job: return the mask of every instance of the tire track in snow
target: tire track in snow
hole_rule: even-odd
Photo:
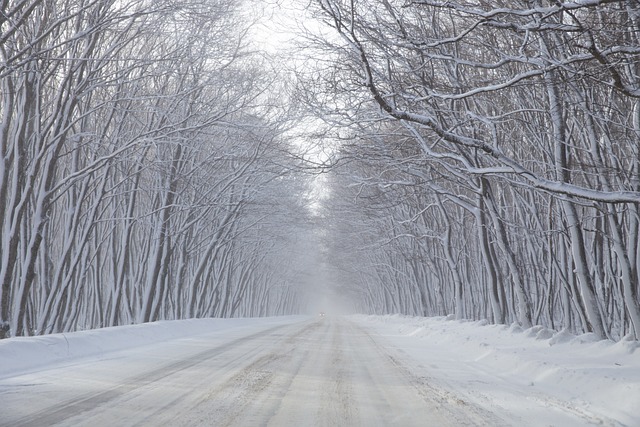
[[[358,409],[353,400],[352,385],[346,358],[344,352],[344,335],[332,324],[331,331],[332,335],[331,342],[329,368],[327,373],[329,380],[326,384],[322,392],[321,405],[316,415],[316,420],[324,420],[326,425],[354,425],[355,421],[358,417]]]
[[[172,425],[190,427],[196,425],[208,426],[212,425],[225,426],[262,425],[264,419],[270,419],[278,409],[284,394],[296,377],[304,361],[308,356],[308,351],[296,351],[299,339],[313,332],[319,325],[315,322],[305,326],[291,335],[272,341],[263,350],[260,357],[247,365],[242,367],[232,377],[208,390],[195,406],[183,416],[175,419]]]

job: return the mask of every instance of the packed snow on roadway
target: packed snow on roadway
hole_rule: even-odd
[[[440,390],[444,390],[452,401],[479,405],[493,413],[508,413],[514,424],[519,418],[529,425],[553,425],[555,412],[573,413],[578,424],[626,426],[640,426],[640,343],[630,340],[616,342],[595,340],[590,334],[578,336],[536,327],[524,331],[517,326],[491,325],[486,322],[461,321],[443,317],[435,318],[354,315],[347,318],[364,329],[405,368]],[[37,337],[4,339],[0,343],[0,394],[5,393],[1,385],[3,380],[23,374],[72,365],[96,358],[108,358],[110,353],[163,342],[214,333],[229,339],[259,330],[270,324],[277,325],[302,321],[300,316],[255,319],[199,319],[159,322]]]

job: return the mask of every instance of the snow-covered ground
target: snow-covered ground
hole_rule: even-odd
[[[325,425],[580,426],[585,425],[640,426],[640,344],[634,341],[594,341],[590,335],[578,336],[536,328],[526,330],[477,322],[396,316],[362,316],[314,318],[293,316],[261,319],[210,319],[161,322],[31,338],[15,338],[0,341],[0,425],[114,425],[274,425]]]
[[[32,337],[22,337],[0,340],[0,379],[34,371],[42,371],[56,367],[104,357],[110,354],[173,341],[198,337],[206,337],[222,343],[248,334],[262,331],[266,328],[306,320],[307,316],[283,316],[270,318],[210,319],[193,319],[174,321],[164,321],[83,331],[79,332]]]
[[[519,326],[490,325],[485,321],[473,322],[452,320],[444,318],[422,318],[398,316],[354,316],[358,323],[394,347],[402,360],[414,374],[423,375],[430,384],[457,399],[480,405],[492,412],[506,415],[507,420],[515,425],[556,426],[581,425],[640,426],[640,342],[627,340],[619,342],[596,341],[591,334],[575,336],[565,332],[556,332],[539,327],[523,330]]]

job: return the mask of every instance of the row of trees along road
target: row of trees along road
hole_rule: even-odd
[[[46,0],[0,1],[0,325],[0,337],[57,332],[156,320],[209,316],[265,315],[296,312],[300,297],[292,287],[281,286],[289,266],[282,252],[291,245],[283,239],[264,240],[286,213],[288,220],[304,214],[301,202],[302,181],[290,177],[283,132],[282,110],[266,89],[273,86],[275,75],[258,55],[252,54],[246,42],[249,24],[237,0]]]
[[[307,219],[305,180],[290,173],[299,166],[289,152],[282,85],[277,74],[245,43],[250,20],[236,0],[1,0],[0,6],[0,337],[57,332],[163,319],[292,313],[304,305],[295,283],[308,256],[302,232],[322,239],[320,259],[364,312],[434,315],[453,313],[459,318],[480,318],[593,333],[598,338],[640,338],[640,4],[634,0],[582,0],[562,3],[537,1],[313,0],[303,5],[319,25],[309,24],[302,55],[307,69],[300,71],[296,105],[306,105],[329,125],[317,134],[336,136],[334,167],[326,177],[325,199],[313,209],[313,227],[324,218],[323,231],[293,227]]]
[[[313,0],[312,11],[320,29],[307,32],[306,48],[314,53],[317,74],[302,75],[304,83],[299,99],[323,114],[336,139],[335,173],[328,178],[331,194],[324,215],[332,225],[327,232],[332,252],[342,254],[332,262],[358,295],[362,311],[432,315],[455,313],[457,318],[486,318],[498,323],[518,322],[523,328],[538,325],[578,332],[591,332],[599,337],[640,339],[640,4],[635,0],[585,0],[562,2],[533,1]]]

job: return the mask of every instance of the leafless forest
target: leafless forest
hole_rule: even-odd
[[[640,4],[637,0],[515,1],[332,0],[266,1],[277,15],[285,2],[301,15],[292,62],[276,61],[250,44],[251,14],[236,0],[0,0],[0,323],[0,337],[49,333],[157,320],[212,316],[259,316],[300,312],[308,306],[301,270],[312,269],[359,312],[443,315],[593,333],[597,338],[640,339]],[[301,138],[326,155],[305,155]],[[321,196],[313,201],[310,181],[317,174]]]

